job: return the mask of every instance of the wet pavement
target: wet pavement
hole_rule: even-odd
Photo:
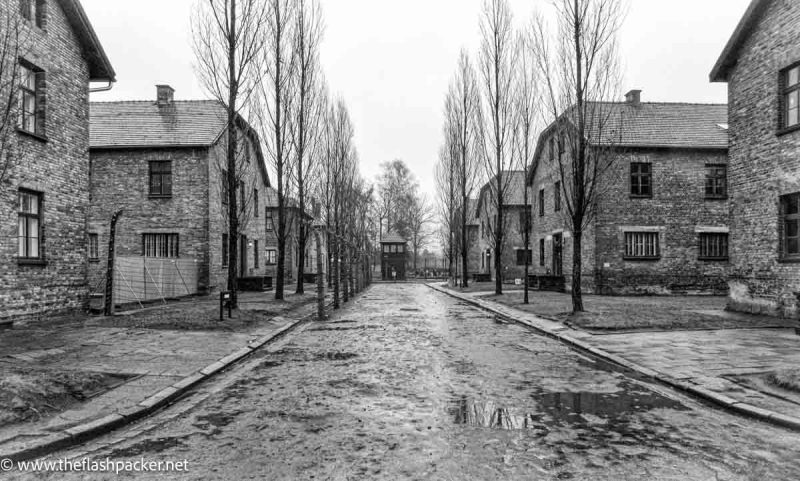
[[[189,473],[142,473],[128,476],[139,478],[234,479],[606,479],[610,480],[673,479],[725,480],[800,479],[800,434],[725,413],[570,350],[563,345],[418,284],[376,285],[326,322],[311,324],[203,387],[182,401],[151,418],[52,458],[64,457],[123,460],[188,461]],[[87,473],[56,473],[48,479],[85,479]]]

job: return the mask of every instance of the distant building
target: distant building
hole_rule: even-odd
[[[524,239],[522,235],[524,231],[524,219],[527,212],[530,217],[530,205],[525,209],[524,195],[525,185],[525,173],[521,171],[506,171],[501,175],[501,184],[504,188],[504,216],[505,232],[502,252],[503,282],[511,282],[524,276],[525,254]],[[492,179],[483,186],[480,190],[475,213],[478,225],[478,249],[480,266],[479,271],[481,280],[494,280],[497,255],[493,234],[495,226],[498,221],[496,206],[496,179]],[[526,254],[531,255],[530,248]]]
[[[383,280],[406,280],[406,270],[408,255],[408,248],[407,241],[396,233],[389,232],[381,240],[381,276]]]
[[[467,268],[470,281],[477,275],[482,274],[481,261],[484,254],[480,240],[480,221],[477,207],[478,203],[478,199],[469,199],[467,206]],[[455,255],[454,264],[457,275],[460,280],[463,269],[463,262],[461,256],[461,249],[460,226],[457,231],[458,238],[455,239],[456,250]],[[456,218],[459,224],[461,219],[460,209],[456,214]]]
[[[731,224],[731,284],[729,308],[752,312],[796,318],[800,312],[800,43],[800,2],[787,0],[774,1],[753,0],[714,67],[710,77],[712,82],[727,82],[729,91]]]
[[[611,149],[612,165],[598,181],[596,216],[583,232],[582,253],[582,286],[585,291],[608,294],[726,293],[729,249],[727,166],[727,107],[723,105],[641,102],[639,90],[629,92],[626,102],[603,102],[590,112],[608,119],[603,133],[589,140],[592,149]],[[565,155],[570,126],[553,123],[540,136],[529,181],[533,206],[534,281],[569,289],[572,281],[573,239],[558,168],[558,155]],[[596,118],[588,122],[597,126]]]
[[[6,170],[0,197],[1,226],[5,236],[0,249],[0,323],[86,308],[87,301],[87,250],[91,247],[86,228],[86,217],[89,204],[89,81],[114,82],[115,73],[79,0],[0,0],[0,8],[9,14],[9,21],[21,22],[23,43],[13,58],[4,58],[3,82],[12,71],[7,67],[18,62],[20,76],[18,90],[20,102],[10,118],[18,119],[15,132],[12,124],[9,141],[0,154],[0,171]]]

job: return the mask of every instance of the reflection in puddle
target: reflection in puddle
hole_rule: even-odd
[[[476,401],[465,397],[455,401],[450,411],[456,424],[508,430],[542,428],[546,425],[552,425],[565,423],[576,424],[587,424],[589,416],[606,420],[613,420],[628,414],[648,411],[661,408],[665,409],[688,410],[680,403],[631,383],[623,382],[624,389],[613,393],[577,392],[546,392],[533,394],[534,402],[530,409],[525,410],[503,406],[491,401]]]

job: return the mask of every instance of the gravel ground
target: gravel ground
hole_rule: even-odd
[[[509,324],[420,285],[377,285],[326,322],[311,324],[169,409],[148,420],[66,453],[67,457],[122,460],[188,460],[189,473],[127,473],[121,478],[154,479],[388,479],[461,479],[744,480],[788,480],[800,478],[799,435],[718,411],[582,356],[521,326]],[[46,479],[87,479],[86,473],[35,474]]]

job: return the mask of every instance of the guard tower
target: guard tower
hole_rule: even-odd
[[[401,280],[406,280],[407,242],[404,238],[395,233],[388,233],[381,241],[382,248],[381,265],[381,269],[382,279],[386,281]]]

